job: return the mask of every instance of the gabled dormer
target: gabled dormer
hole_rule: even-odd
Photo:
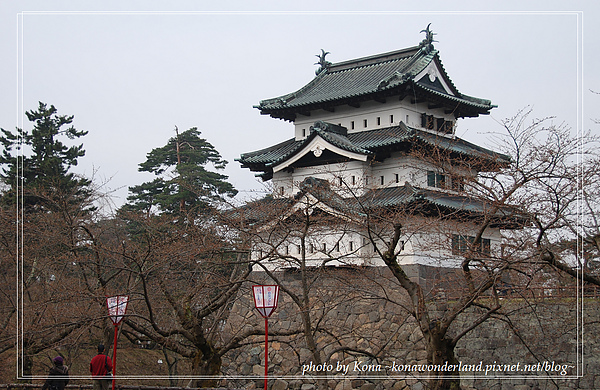
[[[324,166],[329,164],[356,161],[367,163],[383,162],[394,153],[409,153],[414,147],[437,148],[446,151],[451,157],[470,160],[474,169],[493,169],[509,162],[509,157],[478,146],[457,137],[444,137],[416,128],[410,127],[401,122],[397,125],[367,131],[351,132],[344,127],[326,122],[317,121],[309,129],[310,133],[306,138],[300,139],[293,138],[271,147],[256,151],[242,154],[238,161],[246,168],[259,173],[263,180],[270,180],[276,172],[286,171],[291,172],[297,168],[313,166]]]

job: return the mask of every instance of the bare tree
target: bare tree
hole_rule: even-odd
[[[508,283],[513,288],[527,289],[537,276],[542,261],[574,275],[581,265],[561,255],[557,250],[564,241],[565,234],[573,231],[577,204],[581,195],[594,188],[593,181],[580,182],[582,169],[591,174],[594,170],[581,163],[581,157],[592,154],[595,139],[588,135],[576,138],[565,126],[547,125],[548,120],[530,120],[527,112],[520,112],[517,116],[502,123],[505,131],[498,139],[497,150],[511,157],[510,163],[480,167],[477,177],[471,173],[477,161],[453,155],[445,149],[423,150],[415,149],[417,160],[436,166],[446,177],[462,184],[444,192],[416,189],[401,206],[379,208],[375,194],[372,198],[356,197],[367,220],[367,236],[378,254],[410,297],[410,311],[416,320],[426,342],[428,363],[441,366],[446,363],[456,369],[436,372],[430,378],[430,389],[459,389],[458,364],[454,350],[458,342],[475,328],[492,318],[500,318],[504,315],[501,297]],[[407,255],[402,240],[410,242],[414,250],[415,242],[420,241],[418,252],[436,252],[439,259],[449,265],[452,258],[461,259],[443,280],[432,286],[410,277],[401,259]],[[439,291],[454,295],[442,311],[432,309],[428,302]],[[478,313],[476,317],[460,327],[456,326],[458,318],[468,313]],[[593,281],[593,276],[586,272],[586,280]]]
[[[73,351],[79,350],[72,347],[79,343],[81,337],[95,321],[99,307],[96,297],[97,291],[91,292],[88,284],[89,276],[81,272],[87,257],[82,227],[91,221],[92,217],[89,206],[94,200],[90,197],[77,199],[66,194],[56,197],[56,191],[38,189],[28,193],[41,201],[53,210],[48,212],[32,211],[18,213],[16,207],[7,207],[2,210],[2,262],[6,271],[0,289],[2,293],[2,304],[6,311],[2,320],[5,324],[0,340],[1,350],[6,351],[15,347],[19,350],[20,368],[18,374],[26,378],[34,373],[33,359],[44,351],[69,348]],[[78,356],[64,356],[70,359]]]
[[[192,368],[191,375],[197,378],[194,383],[195,387],[215,386],[215,377],[221,373],[222,355],[238,347],[247,336],[261,333],[255,329],[248,329],[226,337],[222,336],[224,325],[239,290],[250,272],[250,268],[241,251],[223,237],[218,226],[209,218],[197,223],[181,223],[180,219],[167,214],[146,216],[127,214],[125,222],[127,231],[120,241],[120,246],[111,248],[124,272],[121,279],[125,289],[132,297],[124,330],[129,333],[129,337],[149,340],[189,360]]]
[[[335,303],[323,301],[315,286],[319,280],[330,277],[324,270],[330,266],[350,266],[359,264],[361,245],[359,239],[351,251],[341,247],[356,230],[353,223],[335,203],[343,200],[329,190],[330,184],[324,180],[312,179],[301,183],[301,193],[296,200],[268,198],[246,205],[243,212],[247,217],[234,225],[245,239],[252,244],[251,252],[255,271],[263,273],[273,282],[279,285],[283,292],[289,297],[300,313],[301,332],[311,355],[311,361],[316,365],[322,364],[328,357],[318,348],[316,340],[318,334],[334,333],[338,330],[327,329],[323,319],[328,310],[333,309]],[[287,277],[291,274],[298,274],[298,282],[295,286]],[[340,350],[335,348],[329,355]],[[366,354],[364,350],[355,352]],[[325,195],[328,199],[322,200]]]

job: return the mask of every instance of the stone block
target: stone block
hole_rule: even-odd
[[[252,374],[255,375],[264,375],[264,366],[258,365],[254,365],[252,368]]]
[[[252,371],[252,366],[248,364],[244,363],[240,365],[239,366],[239,371],[241,375],[250,375],[250,374]]]
[[[391,387],[392,390],[403,390],[407,389],[407,385],[405,380],[399,380],[395,382]]]
[[[375,390],[377,386],[373,383],[364,383],[360,388],[360,390]]]
[[[252,365],[255,365],[260,364],[260,363],[262,360],[260,356],[261,355],[253,355],[248,359],[248,363]]]
[[[335,387],[334,390],[353,390],[353,388],[350,380],[341,380],[343,381],[339,381]]]
[[[376,322],[380,320],[380,312],[377,310],[371,310],[368,315],[369,321],[374,322]]]
[[[269,364],[278,365],[283,361],[283,357],[281,354],[277,353],[269,358]]]
[[[358,321],[358,325],[360,325],[364,324],[368,321],[369,317],[367,314],[361,313],[363,314],[359,314],[357,319]]]
[[[271,385],[271,390],[287,390],[288,388],[288,382],[287,382],[284,380],[280,379],[276,379],[272,386]]]

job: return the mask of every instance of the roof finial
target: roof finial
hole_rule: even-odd
[[[419,45],[424,52],[429,53],[432,49],[433,51],[433,42],[438,42],[433,39],[435,34],[436,36],[437,34],[430,30],[430,27],[431,23],[429,23],[426,29],[420,31],[421,33],[425,31],[426,35],[425,39],[423,39]]]
[[[325,52],[322,48],[321,50],[321,54],[319,55],[314,55],[319,58],[319,62],[315,63],[316,65],[320,65],[319,69],[316,70],[316,75],[320,74],[320,73],[328,68],[331,64],[331,62],[327,61],[325,58],[327,54],[330,54],[330,52]]]

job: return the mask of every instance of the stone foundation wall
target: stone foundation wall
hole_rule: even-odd
[[[318,325],[315,340],[321,366],[308,347],[302,331],[301,308],[284,292],[280,293],[279,306],[269,321],[269,381],[271,389],[311,389],[316,388],[373,390],[378,389],[426,389],[427,372],[420,372],[417,366],[406,372],[404,365],[427,365],[427,355],[421,333],[408,311],[407,297],[385,268],[368,268],[359,270],[343,269],[320,270],[310,274],[310,313],[313,326]],[[462,338],[455,347],[455,354],[461,365],[461,386],[466,389],[600,389],[600,306],[597,299],[585,298],[578,302],[575,298],[504,298],[502,312],[508,316],[489,319]],[[223,373],[236,377],[227,381],[228,386],[262,389],[264,369],[264,335],[253,338],[252,343],[225,356],[223,360]],[[249,285],[234,304],[232,314],[226,326],[229,332],[235,333],[265,323],[254,309]],[[450,330],[451,336],[456,336],[477,321],[483,311],[473,309],[456,320]],[[279,273],[283,285],[297,294],[301,293],[301,278],[298,272]],[[434,318],[456,302],[449,298],[441,299],[439,295],[428,304]],[[256,274],[254,279],[259,283],[272,283],[262,274]]]

